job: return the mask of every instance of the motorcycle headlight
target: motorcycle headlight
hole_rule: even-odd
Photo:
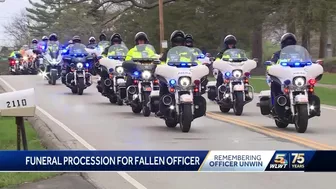
[[[79,68],[79,69],[83,68],[83,64],[81,63],[77,63],[77,68]]]
[[[184,77],[183,77],[179,80],[179,84],[183,87],[188,87],[191,83],[191,82],[190,78]]]
[[[123,67],[117,67],[116,70],[117,73],[122,74],[124,71]]]
[[[242,71],[240,70],[234,70],[232,73],[233,77],[238,78],[240,78],[242,75]]]
[[[295,78],[293,83],[294,83],[295,86],[299,87],[303,87],[306,83],[305,78],[301,77],[297,77],[299,78]]]
[[[18,59],[17,61],[16,59],[15,63],[19,63]]]
[[[150,71],[143,71],[142,74],[142,78],[145,79],[150,79],[152,75]]]

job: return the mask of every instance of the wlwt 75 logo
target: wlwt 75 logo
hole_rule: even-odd
[[[274,156],[273,163],[269,165],[271,166],[268,168],[273,169],[288,169],[288,154],[286,153],[279,153],[275,154],[275,158]]]

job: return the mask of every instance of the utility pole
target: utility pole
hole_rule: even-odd
[[[164,25],[163,10],[163,0],[159,0],[159,16],[160,32],[160,52],[163,53],[163,50],[164,46],[163,48],[164,36]]]

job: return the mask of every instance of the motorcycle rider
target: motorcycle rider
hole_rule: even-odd
[[[190,47],[188,48],[192,48],[194,47],[194,40],[192,35],[190,34],[186,34],[185,37],[185,46]],[[205,77],[201,79],[201,89],[202,91],[200,92],[204,93],[206,89],[206,86],[208,82],[207,77]],[[199,56],[199,52],[194,49],[193,50],[193,52],[196,57]]]
[[[56,45],[58,49],[60,49],[60,45],[58,41],[58,37],[57,34],[53,33],[51,35],[50,33],[48,45],[48,49],[52,48],[56,48]]]
[[[285,33],[281,38],[280,42],[281,44],[281,49],[291,45],[297,45],[297,40],[296,36],[292,33]],[[270,86],[271,90],[271,100],[273,105],[274,103],[274,99],[279,95],[283,94],[281,89],[281,85],[275,82],[271,82]],[[280,63],[279,58],[280,60],[281,50],[279,50],[272,55],[271,61],[273,65],[267,66],[266,70],[268,71],[271,67],[272,66]],[[315,106],[315,111],[318,117],[320,114],[320,99],[316,96],[314,96]],[[274,109],[271,110],[274,111]]]
[[[185,33],[181,30],[176,30],[171,34],[170,38],[171,48],[173,48],[179,46],[185,46],[185,37],[186,37]],[[164,95],[169,93],[167,84],[163,82],[160,82],[160,97],[163,97]],[[160,57],[161,64],[167,64],[167,59],[170,57],[167,57],[169,49],[167,49],[163,54],[161,58]],[[159,110],[156,114],[158,117],[163,116],[163,114],[161,111],[164,106],[164,105],[161,98],[160,102],[159,106],[160,106]],[[194,56],[190,56],[191,59],[194,59]],[[183,58],[186,59],[190,59],[186,57],[185,57]],[[190,61],[197,61],[195,60],[190,60]],[[188,62],[189,60],[185,60]]]
[[[290,45],[295,45],[297,44],[297,40],[295,35],[291,33],[287,33],[282,36],[280,41],[281,45],[281,49],[282,49]],[[281,87],[281,85],[280,85],[275,82],[271,82],[271,96],[272,104],[274,104],[274,98],[279,95],[282,94]],[[275,52],[272,57],[270,61],[274,64],[279,64],[279,60],[281,52],[281,50]],[[268,66],[267,66],[266,70],[268,71],[272,65]]]
[[[125,61],[132,61],[132,59],[137,58],[142,58],[142,52],[145,51],[150,58],[155,58],[155,52],[152,48],[145,46],[144,47],[146,49],[138,49],[143,47],[139,46],[137,45],[149,44],[149,40],[147,34],[143,32],[138,32],[135,36],[134,38],[136,46],[129,50],[126,57]],[[127,74],[126,84],[126,88],[132,85],[132,76],[128,75]]]
[[[230,49],[234,49],[236,48],[237,40],[235,36],[230,34],[231,35],[227,35],[224,39],[224,48],[217,54],[216,59],[217,60],[219,60],[223,58],[231,58],[227,56],[229,55],[224,55],[224,52]],[[217,78],[216,81],[216,88],[217,90],[219,86],[223,84],[224,81],[223,78],[222,72],[218,72]],[[245,91],[245,98],[247,101],[251,99],[251,97],[249,95],[248,91]]]
[[[102,54],[102,57],[113,56],[115,55],[115,52],[113,51],[109,51],[110,47],[112,47],[114,45],[122,44],[122,38],[120,34],[119,33],[115,33],[111,36],[110,41],[110,46],[105,48]],[[99,92],[101,91],[102,94],[105,95],[107,94],[108,89],[104,84],[104,79],[105,81],[108,77],[108,75],[101,75],[101,77],[98,83],[97,87]],[[101,33],[100,40],[105,38],[103,37],[107,35]]]
[[[16,61],[17,58],[21,58],[22,56],[20,53],[20,51],[12,51],[8,58],[9,64],[9,66],[11,66],[11,62],[14,61]]]
[[[43,36],[42,39],[43,42],[48,42],[49,38],[47,36]]]
[[[37,39],[33,39],[31,42],[31,49],[34,49],[38,47],[38,40]]]
[[[99,37],[100,42],[103,41],[107,41],[107,37],[105,33],[101,33]]]
[[[87,48],[94,49],[98,46],[97,45],[95,37],[91,36],[89,39],[89,45],[88,43]]]
[[[114,45],[121,44],[122,44],[122,40],[123,42],[121,35],[118,33],[116,33],[112,35],[110,39],[110,43],[111,42],[110,46],[105,48],[102,54],[103,57],[106,57],[109,53],[109,48]]]
[[[136,46],[129,50],[129,52],[127,54],[126,61],[129,61],[133,59],[134,58],[141,58],[142,56],[141,52],[144,50],[147,52],[149,57],[154,57],[155,55],[155,51],[154,53],[153,49],[145,47],[147,48],[145,49],[137,49],[140,47],[136,45],[147,44],[149,44],[149,41],[146,33],[142,32],[138,32],[135,36],[135,38],[134,38]]]
[[[234,35],[227,35],[224,39],[224,48],[217,54],[216,59],[216,60],[220,60],[220,59],[224,58],[223,55],[225,51],[229,49],[233,49],[236,48],[237,39],[236,38]],[[221,72],[218,72],[218,75],[216,81],[216,88],[223,84],[224,80],[223,81],[223,76]]]
[[[66,84],[66,75],[71,71],[70,64],[72,62],[67,61],[69,60],[64,59],[64,63],[62,69],[62,83],[65,84]],[[74,46],[74,45],[78,44],[83,46],[83,49],[87,48],[86,47],[82,42],[80,36],[75,35],[72,39],[73,44],[70,44],[67,49],[66,55],[70,55],[69,54]],[[89,76],[86,79],[86,85],[90,86],[91,85],[90,80],[90,75],[86,75]],[[68,78],[68,80],[72,80],[72,78]]]
[[[31,47],[30,47],[33,51],[33,52],[35,55],[34,60],[35,62],[34,67],[39,67],[39,61],[35,61],[38,60],[35,58],[38,57],[42,52],[38,44],[38,40],[37,39],[33,39],[31,43]]]

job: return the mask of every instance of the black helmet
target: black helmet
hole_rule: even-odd
[[[57,34],[53,33],[51,35],[50,33],[49,40],[50,41],[57,41],[58,39],[58,38]]]
[[[95,43],[96,41],[95,37],[91,36],[89,39],[89,43]]]
[[[142,32],[138,32],[135,36],[135,40],[136,44],[138,44],[138,40],[144,40],[146,44],[150,42],[149,41],[146,33]]]
[[[234,45],[234,48],[237,42],[237,40],[235,36],[233,35],[227,35],[224,39],[224,45],[226,49],[228,46],[229,45]]]
[[[117,33],[116,33],[112,35],[110,39],[111,43],[111,44],[116,43],[121,44],[122,40],[121,35]]]
[[[185,37],[185,42],[187,47],[193,47],[193,41],[194,43],[193,36],[190,34],[186,34]]]
[[[172,42],[172,46],[176,46],[180,45],[183,46],[185,41],[185,33],[183,31],[179,30],[176,30],[171,34],[170,39],[171,44]]]
[[[295,35],[292,33],[288,33],[284,34],[281,38],[281,48],[285,48],[287,46],[291,45],[295,45],[297,44],[297,40]]]
[[[107,39],[107,37],[105,33],[101,33],[99,37],[99,40],[102,41],[106,41]]]
[[[36,39],[34,39],[30,42],[33,44],[37,44],[38,42],[38,40]]]
[[[42,41],[48,41],[48,37],[47,36],[43,36],[42,39]]]
[[[72,39],[73,43],[81,43],[81,39],[80,36],[76,35],[75,37],[74,35]]]

